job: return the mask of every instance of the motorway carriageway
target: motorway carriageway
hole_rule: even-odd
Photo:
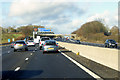
[[[20,51],[16,52],[12,51],[15,50],[9,46],[5,46],[3,47],[2,48],[2,80],[6,80],[6,79],[10,80],[17,79],[24,79],[28,80],[30,79],[34,79],[39,80],[37,79],[45,78],[45,80],[51,78],[59,78],[67,80],[69,78],[81,80],[81,79],[85,80],[97,80],[92,77],[94,76],[92,76],[81,68],[79,67],[67,58],[62,54],[60,52],[52,53],[54,52],[48,53],[43,54],[43,52],[41,49],[40,51],[38,46],[34,47],[28,47],[29,50],[27,51]]]
[[[82,42],[79,44],[83,45],[87,45],[92,46],[101,47],[105,48],[104,44],[92,43],[86,42]],[[79,43],[73,42],[72,42],[69,40],[67,40],[59,38],[59,39],[56,40],[58,41],[70,43],[77,44]],[[120,49],[120,46],[116,47],[118,48],[109,48],[112,49]]]

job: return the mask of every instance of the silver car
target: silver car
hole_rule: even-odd
[[[48,37],[43,37],[40,39],[39,46],[40,50],[41,50],[43,45],[46,39],[47,40],[52,40]]]
[[[43,51],[44,54],[44,52],[53,51],[58,52],[58,45],[55,40],[46,40],[43,45],[42,47]]]
[[[28,48],[26,43],[24,42],[26,41],[20,40],[19,40],[15,42],[14,45],[14,52],[18,50],[23,50],[28,51]]]

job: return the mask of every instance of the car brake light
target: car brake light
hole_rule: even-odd
[[[41,42],[40,43],[41,45]]]
[[[45,42],[44,47],[46,44]]]
[[[57,43],[56,46],[58,46]]]
[[[25,43],[24,45],[26,45]]]
[[[14,46],[16,45],[15,43]]]

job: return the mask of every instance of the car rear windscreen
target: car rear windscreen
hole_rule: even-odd
[[[34,42],[32,41],[27,41],[30,42]]]
[[[114,43],[115,43],[117,42],[113,40],[109,40],[109,42]]]
[[[25,44],[25,42],[16,42],[16,44]]]
[[[56,42],[52,41],[46,41],[46,45],[56,45]]]
[[[50,40],[49,38],[42,38],[41,41]]]

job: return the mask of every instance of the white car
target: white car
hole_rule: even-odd
[[[27,42],[27,46],[35,46],[35,44],[33,40],[28,40]]]
[[[41,51],[42,47],[42,46],[46,40],[52,40],[48,37],[42,37],[39,42],[39,47]]]

